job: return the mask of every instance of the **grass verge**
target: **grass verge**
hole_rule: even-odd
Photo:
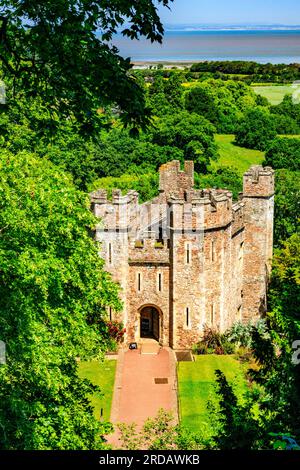
[[[117,361],[115,360],[105,360],[102,364],[97,361],[81,362],[79,364],[79,374],[81,378],[89,379],[94,385],[98,385],[101,389],[101,393],[97,392],[93,395],[90,398],[91,403],[94,408],[95,416],[98,420],[100,416],[101,408],[103,409],[103,417],[105,421],[109,421],[111,408]]]

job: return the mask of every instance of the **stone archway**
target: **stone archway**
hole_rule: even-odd
[[[153,338],[159,342],[161,333],[160,315],[159,311],[156,307],[152,306],[144,306],[140,311],[140,338]]]

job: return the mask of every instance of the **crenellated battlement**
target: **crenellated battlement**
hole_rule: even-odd
[[[261,196],[269,197],[274,194],[274,177],[275,173],[273,169],[269,167],[256,166],[252,166],[244,175],[243,184],[243,197],[263,197]]]
[[[191,190],[194,185],[194,161],[185,161],[184,166],[184,170],[182,171],[180,166],[180,162],[176,160],[164,164],[160,167],[159,172],[159,188],[162,198],[168,199],[172,193],[177,192],[180,194],[180,197],[184,197],[184,193]]]

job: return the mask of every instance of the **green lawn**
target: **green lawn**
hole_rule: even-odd
[[[283,99],[285,95],[291,95],[294,91],[294,90],[291,85],[270,85],[268,86],[253,86],[255,93],[259,94],[267,98],[269,102],[273,105],[277,105],[282,102]]]
[[[212,168],[227,167],[231,167],[235,168],[240,175],[244,175],[242,174],[249,169],[251,165],[257,165],[261,164],[264,159],[264,152],[239,147],[233,144],[235,137],[234,135],[226,135],[218,134],[215,136],[215,140],[218,146],[220,156],[217,162],[212,161],[211,164]]]
[[[215,370],[219,369],[223,371],[230,383],[234,384],[235,390],[240,397],[247,388],[245,377],[246,366],[237,361],[234,356],[204,355],[202,356],[196,356],[196,362],[178,362],[179,399],[180,415],[182,425],[195,432],[199,431],[208,437],[211,433],[209,415],[207,408],[207,404],[208,400],[215,400],[214,390],[215,378]]]
[[[103,419],[109,421],[113,392],[117,360],[105,360],[102,364],[97,361],[83,362],[79,362],[79,373],[80,377],[89,379],[94,385],[98,385],[101,389],[101,393],[95,393],[91,398],[91,403],[95,410],[95,415],[99,420],[101,407],[103,410]]]

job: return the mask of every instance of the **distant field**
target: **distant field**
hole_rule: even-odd
[[[83,362],[79,362],[79,374],[81,378],[89,379],[94,385],[98,385],[102,391],[96,393],[90,397],[91,404],[94,408],[95,417],[99,420],[101,408],[103,408],[103,417],[107,422],[110,418],[110,415],[116,368],[116,360],[105,360],[102,364],[97,361]]]
[[[247,384],[245,378],[245,373],[246,367],[240,363],[234,356],[204,355],[202,356],[196,356],[196,362],[178,362],[178,369],[179,395],[179,400],[181,424],[185,427],[195,432],[200,431],[208,438],[211,433],[209,414],[207,407],[208,401],[215,401],[214,387],[215,383],[215,370],[219,369],[223,372],[230,383],[234,385],[237,394],[240,398],[247,389]]]
[[[254,91],[258,94],[267,98],[269,102],[273,105],[277,105],[281,103],[285,95],[292,95],[294,91],[294,90],[291,85],[281,85],[275,86],[277,85],[272,85],[270,86],[253,86]]]
[[[230,167],[235,168],[237,172],[241,175],[252,165],[260,165],[264,159],[264,152],[239,147],[233,144],[235,137],[234,135],[226,135],[218,134],[215,136],[215,140],[218,146],[220,156],[217,162],[212,161],[211,166],[216,169],[220,167]]]

